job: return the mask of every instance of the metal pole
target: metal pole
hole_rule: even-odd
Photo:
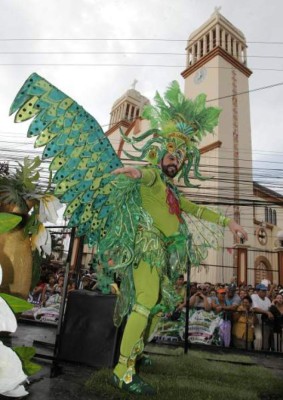
[[[191,263],[190,257],[191,247],[191,237],[189,237],[187,241],[187,253],[188,253],[186,269],[187,274],[186,295],[186,308],[185,329],[185,338],[184,349],[184,353],[187,354],[189,346],[188,338],[189,332],[189,315],[190,295],[190,283]]]
[[[72,227],[71,236],[66,264],[64,279],[64,283],[63,288],[61,302],[60,306],[58,323],[54,348],[53,360],[50,377],[56,377],[60,373],[60,369],[58,363],[58,355],[60,346],[61,336],[61,332],[63,323],[63,319],[66,301],[69,270],[74,240],[75,238],[75,228]]]

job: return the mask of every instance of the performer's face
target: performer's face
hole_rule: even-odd
[[[163,158],[161,161],[161,166],[162,170],[168,177],[173,178],[176,176],[181,166],[180,164],[180,160],[175,156],[173,154],[167,153]]]

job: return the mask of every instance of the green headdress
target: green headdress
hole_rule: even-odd
[[[124,151],[126,156],[135,161],[147,160],[152,164],[158,164],[166,153],[171,153],[178,157],[184,164],[179,174],[179,179],[183,178],[186,186],[192,187],[189,176],[192,166],[194,171],[193,178],[202,179],[207,179],[200,174],[199,170],[200,152],[197,146],[207,133],[213,133],[213,129],[217,126],[219,116],[221,109],[214,107],[206,107],[206,95],[202,94],[198,95],[195,100],[187,99],[181,91],[177,81],[173,81],[168,88],[163,97],[157,92],[154,99],[156,106],[146,105],[143,112],[142,117],[151,121],[151,129],[147,131],[138,137],[132,138],[127,137],[121,132],[124,140],[132,145],[134,149],[141,154],[138,156],[134,156]],[[134,145],[146,139],[150,138],[140,149]]]

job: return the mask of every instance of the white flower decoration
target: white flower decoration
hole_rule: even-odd
[[[52,250],[51,247],[52,240],[51,237],[49,230],[45,228],[45,226],[41,223],[40,223],[37,234],[33,234],[31,238],[32,251],[33,250],[37,248],[39,252],[41,252],[41,248],[46,254],[50,255]]]
[[[16,353],[13,350],[6,346],[0,341],[0,394],[5,396],[14,397],[21,397],[27,395],[28,393],[22,384],[26,381],[27,377],[24,373],[22,369],[22,364]]]
[[[13,332],[15,332],[17,328],[17,322],[14,314],[10,308],[7,304],[5,300],[0,297],[0,331]],[[2,282],[2,268],[0,264],[0,286]]]
[[[39,198],[40,203],[38,220],[42,223],[47,222],[56,223],[58,216],[57,212],[62,206],[62,205],[59,200],[55,196],[47,194],[46,194]]]

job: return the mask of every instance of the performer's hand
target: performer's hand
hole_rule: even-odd
[[[248,236],[246,231],[237,223],[233,220],[231,220],[228,225],[229,228],[233,234],[238,234],[238,235],[243,241],[248,240]]]
[[[129,166],[127,167],[122,167],[117,169],[112,172],[112,174],[123,174],[130,178],[137,179],[141,178],[142,174],[140,170],[134,167]]]

